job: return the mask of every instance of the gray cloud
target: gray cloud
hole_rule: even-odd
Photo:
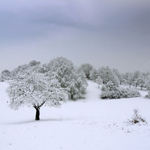
[[[0,7],[0,19],[1,23],[0,26],[0,49],[1,57],[0,55],[1,70],[6,68],[12,68],[20,63],[24,63],[32,59],[38,59],[44,62],[55,56],[65,56],[71,59],[78,64],[85,62],[89,62],[96,66],[103,65],[109,65],[114,66],[122,70],[134,70],[138,69],[143,70],[148,70],[150,51],[149,52],[150,47],[149,43],[150,39],[150,4],[144,0],[135,0],[131,1],[127,0],[111,0],[107,1],[103,0],[63,0],[59,1],[25,0],[6,0],[2,1]]]

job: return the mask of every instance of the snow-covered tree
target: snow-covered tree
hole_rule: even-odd
[[[92,69],[90,72],[90,79],[95,82],[99,76],[97,70],[96,69]]]
[[[145,87],[145,83],[144,76],[140,76],[137,80],[137,85],[142,88],[141,89],[142,91],[143,87]]]
[[[123,75],[118,71],[120,70],[114,69],[112,70],[114,74],[115,74],[118,79],[120,85],[124,82],[123,77]]]
[[[0,81],[12,80],[10,79],[12,79],[12,75],[10,71],[9,70],[5,70],[1,72]]]
[[[51,61],[49,61],[51,62],[47,64],[48,72],[48,76],[51,76],[52,75],[56,77],[61,85],[61,87],[66,88],[67,88],[70,82],[73,78],[74,67],[73,63],[69,60],[65,58],[61,57],[57,57],[59,58],[56,58]]]
[[[94,69],[92,65],[90,64],[84,64],[80,66],[79,70],[84,72],[84,73],[86,77],[86,78],[91,80],[91,73],[92,73]]]
[[[103,81],[100,76],[98,76],[95,82],[100,85],[103,84]]]
[[[133,86],[133,73],[128,73],[130,72],[126,73],[123,75],[123,76],[126,84],[129,85],[130,88],[132,84]]]
[[[103,84],[107,84],[109,81],[113,82],[117,87],[119,84],[119,80],[115,73],[108,67],[103,67],[98,70],[100,71],[98,71],[101,78],[103,82]]]
[[[80,98],[81,95],[86,92],[87,83],[85,79],[84,74],[81,74],[83,73],[76,70],[72,62],[71,61],[67,59],[62,57],[58,57],[58,58],[53,59],[50,63],[45,66],[44,65],[44,70],[48,71],[46,73],[46,74],[49,78],[53,77],[57,79],[60,84],[61,87],[67,91],[69,98],[74,100]]]
[[[71,83],[70,84],[67,89],[68,93],[69,93],[69,97],[70,99],[75,100],[81,98],[82,98],[86,91],[87,85],[86,79],[85,78],[83,74],[78,72],[74,72],[74,76]]]
[[[150,73],[146,73],[144,74],[145,78],[145,87],[149,92],[150,90]]]
[[[149,89],[147,96],[146,94],[146,98],[150,98],[150,91]]]
[[[131,84],[136,86],[134,87],[138,87],[138,81],[141,75],[141,72],[139,71],[135,71],[132,76],[132,81],[133,83]]]
[[[38,73],[32,72],[31,74],[20,80],[14,80],[11,82],[10,83],[10,87],[8,88],[8,92],[10,99],[10,104],[11,108],[18,109],[19,107],[24,105],[31,106],[36,110],[36,113],[35,120],[40,120],[40,108],[43,106],[56,106],[60,105],[62,101],[63,101],[67,98],[65,92],[60,86],[59,82],[55,79],[50,81],[45,75]]]
[[[19,66],[13,70],[12,70],[11,74],[12,74],[14,80],[22,79],[26,78],[26,76],[33,72],[37,72],[40,68],[40,66],[41,66],[39,61],[36,61],[34,60],[32,61],[27,64]]]
[[[150,80],[146,82],[145,85],[146,89],[149,90],[150,90]]]
[[[40,61],[33,60],[29,62],[29,66],[36,66],[40,64]]]

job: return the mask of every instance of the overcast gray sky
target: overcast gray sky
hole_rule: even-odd
[[[117,68],[122,71],[133,71],[135,70],[150,71],[150,5],[149,0],[75,0],[1,0],[0,5],[0,70],[7,69],[12,69],[17,66],[26,63],[34,59],[39,60],[43,62],[47,62],[51,59],[58,56],[64,56],[73,61],[76,65],[80,65],[82,63],[90,63],[96,67],[107,65]]]

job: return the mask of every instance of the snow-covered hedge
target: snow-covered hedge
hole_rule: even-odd
[[[102,89],[101,98],[104,99],[113,99],[128,98],[139,97],[140,95],[140,94],[137,90],[133,89],[118,87],[114,87],[112,86],[111,88],[106,85],[107,86],[103,86]]]

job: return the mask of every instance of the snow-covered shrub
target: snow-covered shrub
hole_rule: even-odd
[[[21,80],[14,80],[10,82],[10,85],[8,89],[8,93],[10,98],[10,107],[16,109],[17,109],[21,106],[25,105],[29,106],[34,107],[36,111],[36,115],[35,120],[39,120],[40,118],[40,109],[43,105],[52,106],[57,106],[61,104],[61,102],[67,99],[67,96],[65,92],[60,86],[57,80],[50,80],[42,74],[41,74],[33,72],[25,78]]]
[[[142,124],[140,123],[144,124],[142,123],[146,124],[147,123],[145,119],[140,115],[137,109],[135,109],[134,112],[132,119],[130,120],[129,121],[130,124]]]
[[[102,87],[102,91],[101,96],[102,99],[113,99],[128,98],[139,97],[140,95],[140,93],[136,90],[134,89],[124,88],[116,86],[111,82],[108,83],[108,84]]]
[[[117,89],[118,85],[117,87],[114,82],[110,81],[105,85],[103,86],[105,86],[107,90],[112,91],[118,90]]]

